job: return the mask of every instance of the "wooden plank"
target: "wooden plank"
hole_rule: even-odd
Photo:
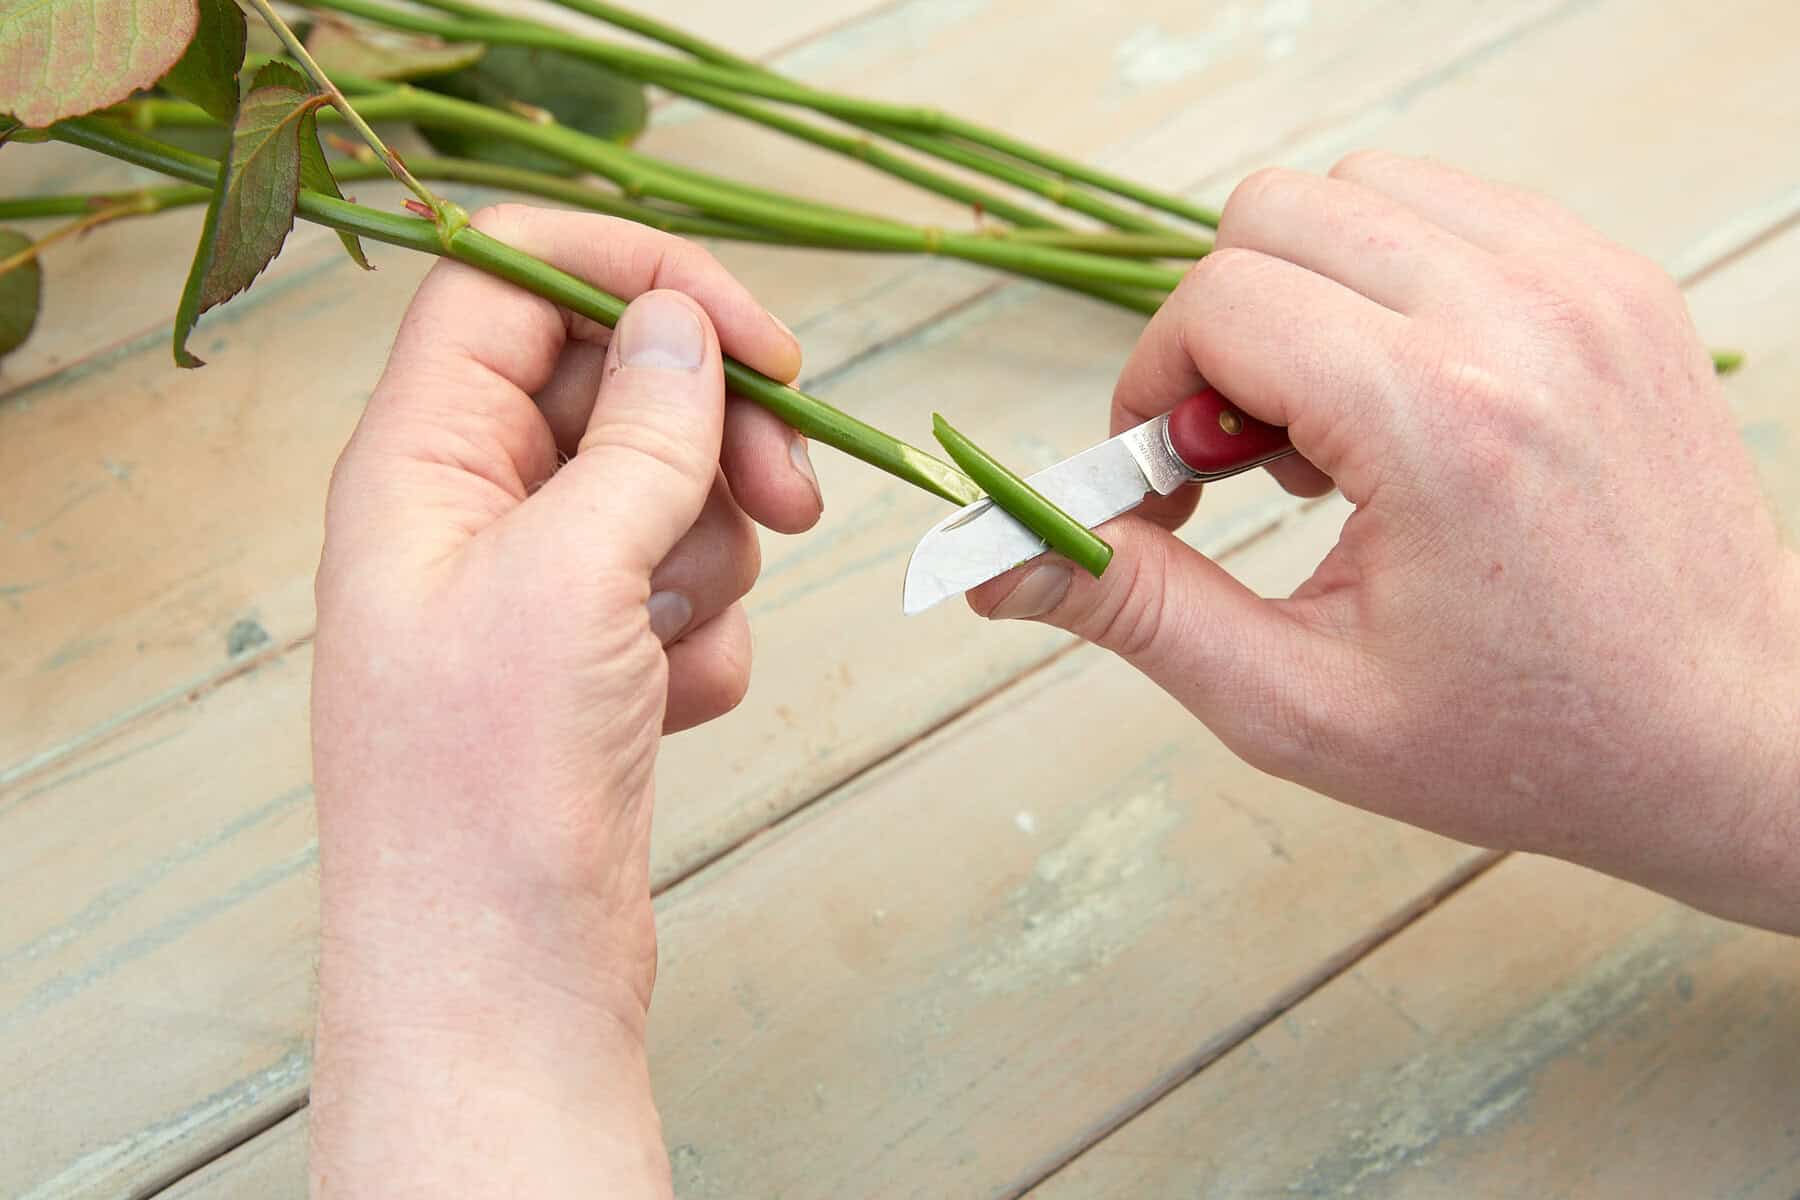
[[[311,517],[273,535],[253,498],[243,521],[233,518],[241,494],[221,485],[201,527],[150,525],[138,516],[138,498],[172,480],[182,506],[225,459],[255,464],[255,477],[300,503],[283,511],[309,515],[345,428],[343,399],[361,399],[380,356],[357,332],[394,325],[420,264],[389,254],[385,280],[367,280],[338,258],[328,235],[302,230],[273,277],[202,325],[202,353],[213,330],[235,329],[234,344],[275,348],[284,337],[327,335],[347,348],[326,373],[310,362],[305,386],[328,401],[316,407],[292,395],[293,375],[255,374],[254,407],[292,410],[286,420],[312,422],[278,458],[219,415],[243,409],[251,363],[219,363],[201,375],[176,374],[159,337],[185,263],[188,214],[170,214],[162,272],[135,257],[127,260],[133,289],[163,276],[171,283],[162,305],[133,290],[131,311],[158,315],[137,321],[140,350],[71,373],[0,408],[0,441],[32,471],[34,507],[80,504],[84,520],[78,558],[136,564],[125,586],[70,599],[90,583],[45,542],[20,548],[7,580],[21,651],[0,664],[0,695],[57,697],[0,708],[0,781],[84,742],[114,721],[229,668],[220,657],[218,621],[256,620],[278,642],[303,635],[311,619],[284,606],[289,598],[304,599],[317,547]],[[1284,82],[1313,71],[1338,81],[1348,103],[1407,83],[1420,68],[1386,38],[1352,41],[1349,55],[1332,38],[1352,28],[1379,28],[1396,0],[1342,7],[1295,52],[1252,74],[1266,50],[1260,34],[1236,33],[1219,44],[1231,73],[1188,72],[1159,85],[1138,87],[1120,112],[1108,100],[1118,81],[1100,77],[1061,93],[1047,138],[1076,151],[1136,132],[1172,104],[1204,105],[1228,79],[1264,98],[1271,138],[1309,114],[1282,99]],[[992,277],[968,267],[731,246],[723,257],[805,336],[815,379],[988,287]],[[847,27],[796,58],[835,79],[854,77],[860,63],[881,79],[919,56],[973,64],[1016,44],[1020,27],[1049,39],[1072,21],[1098,44],[1137,45],[1148,28],[1208,29],[1230,5],[1145,4],[1142,23],[1093,26],[1090,10],[1070,2],[1020,26],[1013,8],[983,9],[981,21],[947,20],[940,4],[917,0],[884,13],[874,29]],[[933,206],[851,163],[713,120],[676,121],[651,133],[652,149],[763,178],[793,178],[835,196],[844,187],[873,202]],[[1461,2],[1432,10],[1452,45],[1503,35],[1543,5],[1493,12]],[[124,453],[105,432],[117,422],[148,437],[147,413],[161,420],[164,440],[132,489],[114,488],[103,472]],[[1091,364],[1110,365],[1127,346],[1137,318],[1090,317],[1094,307],[1060,297],[1043,303],[1093,328]],[[984,107],[997,96],[991,73],[902,76],[887,85],[947,98],[979,82]],[[105,277],[73,257],[54,272],[69,279],[65,315],[108,304]],[[146,609],[193,589],[210,596],[146,641],[134,628]],[[914,395],[895,422],[923,437],[924,402]],[[1094,391],[1067,400],[1097,414],[1110,381],[1094,373]],[[233,570],[239,546],[260,546],[260,576]],[[102,259],[123,235],[115,229],[75,248]],[[1199,153],[1174,184],[1224,165]],[[845,402],[866,412],[869,385],[858,383]],[[76,350],[53,337],[46,352],[65,362]],[[353,308],[354,334],[327,310]],[[301,294],[283,299],[275,280],[289,281]],[[42,511],[7,527],[34,529]],[[833,520],[847,494],[833,488]]]
[[[245,314],[229,306],[204,327],[193,346],[209,363],[201,387],[174,373],[163,339],[16,396],[0,412],[0,473],[10,488],[2,529],[6,636],[0,643],[0,726],[6,750],[0,780],[87,729],[188,690],[249,654],[309,633],[313,617],[309,575],[317,557],[328,468],[360,412],[367,385],[349,386],[346,379],[373,380],[385,355],[385,340],[366,338],[367,311],[328,290],[308,287],[305,272],[267,282],[257,325],[246,329]],[[416,256],[370,247],[380,269],[358,283],[363,296],[403,305],[421,272]],[[337,280],[355,269],[329,256],[312,270]],[[314,339],[332,347],[336,372],[318,371]]]
[[[264,1058],[253,1067],[232,1064],[254,1057],[243,1050],[244,1042],[195,1054],[194,1039],[215,1037],[221,1024],[228,1031],[222,1040],[231,1041],[237,1036],[221,1017],[240,1019],[245,1012],[255,1012],[257,1024],[303,1039],[306,1021],[304,988],[296,986],[288,994],[257,987],[256,970],[268,968],[264,958],[310,962],[310,896],[283,895],[276,907],[239,927],[239,961],[216,962],[177,935],[161,943],[136,942],[162,968],[156,978],[205,980],[195,987],[210,997],[203,1011],[187,1012],[171,1025],[160,1026],[137,1011],[122,988],[102,979],[93,986],[102,991],[113,990],[110,1009],[102,1005],[78,1022],[79,1030],[52,1036],[44,1031],[70,1028],[43,1010],[44,1025],[24,1024],[0,1032],[0,1061],[9,1077],[62,1077],[65,1070],[82,1080],[90,1068],[95,1079],[103,1074],[101,1066],[71,1068],[68,1063],[104,1064],[126,1053],[143,1055],[147,1044],[167,1051],[160,1084],[151,1099],[117,1100],[117,1089],[90,1082],[86,1086],[101,1106],[94,1132],[75,1150],[81,1155],[146,1144],[130,1140],[142,1129],[169,1129],[196,1106],[198,1097],[231,1096],[230,1116],[207,1117],[188,1130],[188,1140],[173,1139],[154,1152],[147,1151],[136,1160],[137,1179],[148,1178],[153,1166],[192,1152],[194,1147],[229,1144],[232,1129],[254,1128],[280,1106],[272,1104],[260,1107],[252,1081],[259,1070],[282,1067],[281,1057]],[[178,766],[157,767],[161,786],[146,793],[127,783],[132,768],[120,763],[109,776],[102,760],[130,748],[145,728],[131,728],[104,745],[97,745],[61,769],[68,774],[94,769],[85,779],[73,779],[24,803],[18,799],[21,789],[15,786],[10,812],[0,810],[0,820],[8,821],[9,838],[23,814],[31,814],[33,836],[0,840],[0,880],[7,880],[9,894],[23,894],[22,882],[56,881],[42,911],[15,924],[10,913],[0,916],[0,955],[17,946],[41,943],[47,937],[69,955],[62,966],[42,978],[81,973],[92,963],[105,961],[107,947],[131,941],[124,927],[83,930],[70,926],[67,919],[146,864],[167,859],[173,851],[211,836],[179,825],[168,831],[147,823],[134,841],[117,847],[109,859],[92,858],[66,870],[56,866],[71,842],[80,840],[83,823],[105,822],[108,802],[116,807],[119,794],[147,796],[139,802],[152,813],[177,805],[194,811],[194,820],[207,822],[202,828],[216,832],[265,804],[277,793],[260,794],[274,779],[289,778],[304,782],[303,689],[292,682],[295,676],[269,671],[227,685],[227,691],[268,688],[287,694],[292,703],[284,708],[270,700],[243,706],[265,715],[247,726],[201,719],[204,731],[190,739],[172,738],[167,746],[144,750],[145,754],[166,752]],[[959,364],[984,362],[984,339],[1005,326],[1035,320],[1040,310],[1017,299],[1019,292],[994,302],[997,312],[991,325],[979,324],[981,313],[972,310],[941,338],[925,337],[892,359],[951,354],[937,365],[915,364],[917,387],[926,386]],[[823,688],[815,682],[803,694],[813,706],[793,709],[809,723],[838,717],[849,704],[863,704],[857,722],[877,726],[887,719],[887,705],[875,703],[874,688],[843,686],[835,693],[838,711],[815,701]],[[198,871],[173,879],[164,874],[170,897],[185,896],[184,902],[169,901],[169,913],[197,911],[210,900],[225,897],[220,903],[236,904],[234,890],[221,890],[217,879]],[[235,852],[252,861],[239,881],[258,878],[254,871],[272,869],[306,848],[304,838],[289,828],[280,847],[240,848]],[[802,629],[788,645],[795,659],[819,667],[815,680],[824,678],[827,665],[808,652],[804,636],[816,631]],[[93,787],[99,799],[69,803],[66,824],[45,814],[63,806],[66,789]],[[1045,345],[1051,349],[1080,343],[1094,334],[1085,328],[1073,332],[1052,326]],[[717,774],[705,777],[714,793],[730,794],[737,785],[729,774],[733,761],[720,761]],[[758,766],[775,778],[798,769],[792,759],[766,755]],[[1035,635],[1028,631],[974,633],[982,627],[963,621],[971,639]],[[822,584],[834,575],[816,561],[794,569],[817,572],[805,580]],[[845,555],[872,553],[845,533],[840,535],[847,547],[830,551]],[[770,689],[764,687],[756,707],[769,704],[764,717],[778,720]],[[1060,358],[1051,357],[1049,371],[1063,371],[1075,358],[1073,349]],[[52,1163],[50,1170],[61,1170],[71,1159],[52,1154],[37,1164]],[[272,742],[292,742],[292,752],[301,755],[297,775],[286,750]],[[256,945],[257,963],[241,962],[243,945]],[[144,1104],[165,1104],[165,1110],[154,1113],[144,1110]],[[276,765],[265,768],[250,765],[263,756]],[[659,846],[659,863],[670,863],[667,849]],[[1762,130],[1743,130],[1746,138],[1763,137]],[[303,678],[304,661],[288,663]],[[262,942],[243,935],[242,930],[257,930]],[[884,630],[866,642],[884,641],[888,631]],[[1677,219],[1680,210],[1672,203],[1667,210]],[[1604,171],[1604,160],[1599,160],[1590,169]],[[882,546],[878,539],[872,552],[879,558]],[[219,776],[242,770],[236,780]],[[191,1071],[185,1065],[189,1056],[197,1059]],[[1097,421],[1099,416],[1083,414],[1082,421]],[[810,540],[791,543],[804,550]],[[223,770],[214,766],[219,762],[234,764]],[[830,615],[835,618],[843,609],[834,606]],[[1020,367],[1035,359],[1015,359]],[[279,930],[273,941],[264,931]],[[252,897],[246,904],[269,903]],[[764,650],[769,649],[765,620]],[[157,722],[176,719],[165,713]],[[21,1127],[0,1121],[0,1128]],[[754,847],[760,854],[767,838]],[[1620,203],[1637,199],[1623,194]],[[814,753],[817,747],[805,746],[806,754]],[[55,782],[46,777],[31,784]],[[884,586],[892,586],[891,570]],[[1040,657],[1048,643],[1034,652]]]
[[[159,1193],[159,1200],[243,1200],[249,1196],[261,1200],[307,1200],[307,1146],[308,1112],[304,1108]]]
[[[1133,1195],[1269,1196],[1703,1196],[1786,1200],[1800,1190],[1800,1127],[1795,1123],[1794,1068],[1800,1061],[1800,962],[1792,940],[1711,919],[1647,892],[1550,860],[1516,855],[1029,1193],[1036,1200]]]
[[[1530,36],[1434,85],[1430,104],[1408,93],[1351,121],[1298,140],[1281,155],[1291,165],[1321,170],[1347,151],[1373,143],[1399,152],[1436,155],[1478,173],[1540,189],[1567,205],[1610,236],[1652,257],[1679,278],[1695,272],[1800,211],[1800,157],[1787,140],[1738,139],[1753,126],[1773,132],[1800,124],[1800,94],[1787,83],[1800,67],[1800,9],[1784,0],[1743,0],[1722,25],[1714,7],[1699,0],[1673,0],[1650,9],[1616,3],[1577,4],[1559,11]],[[1778,42],[1755,67],[1739,59],[1745,28]],[[1668,94],[1671,79],[1680,79],[1682,95],[1707,98],[1689,105]]]
[[[316,924],[315,854],[303,685],[310,657],[302,652],[269,662],[251,679],[168,709],[108,745],[106,752],[0,800],[0,885],[7,897],[0,926],[0,1078],[34,1082],[0,1092],[0,1195],[32,1197],[146,1194],[233,1137],[229,1130],[262,1127],[295,1106],[305,1087]]]
[[[1144,1072],[1234,1029],[1470,858],[1466,849],[1260,781],[1125,666],[1082,648],[851,790],[664,897],[655,1068],[683,1181],[723,1180],[741,1194],[769,1194],[774,1180],[807,1174],[822,1193],[873,1156],[896,1181],[926,1162],[968,1155],[958,1179],[1002,1181],[1045,1159],[1082,1124],[1133,1100]],[[291,1109],[303,1092],[315,921],[308,793],[282,785],[306,773],[302,691],[246,679],[164,712],[109,745],[114,757],[9,802],[0,883],[23,901],[0,916],[0,1074],[56,1080],[53,1108],[21,1090],[0,1095],[0,1126],[19,1135],[0,1163],[0,1192],[25,1195],[138,1194]],[[1262,540],[1243,559],[1260,584],[1284,587],[1334,535],[1344,505],[1314,505],[1294,537]],[[1092,1096],[1031,1138],[996,1137],[1026,1066],[1061,1091],[1080,1079]],[[1191,954],[1191,1015],[1158,1026],[1146,1016],[1176,946]],[[833,1098],[821,1126],[795,1120],[750,1156],[743,1123],[814,1100],[818,1084]],[[64,889],[26,882],[106,880],[71,913]],[[987,1122],[950,1116],[965,1086],[982,1097]],[[305,649],[259,668],[272,674],[305,673]],[[1079,1028],[1105,1011],[1119,1021],[1113,1034]],[[1088,1054],[1101,1049],[1120,1068],[1108,1076]],[[127,789],[143,802],[122,814],[117,798]],[[826,1021],[823,1014],[860,1010],[860,1021]],[[1052,1030],[1085,1047],[1069,1054]],[[769,929],[774,904],[789,916]]]
[[[1003,1195],[1038,1177],[1085,1129],[1130,1105],[1175,1065],[1231,1039],[1375,929],[1396,920],[1477,857],[1471,850],[1339,807],[1247,769],[1127,666],[1082,647],[729,860],[669,893],[659,910],[661,965],[651,1032],[652,1067],[680,1195]],[[1317,507],[1294,537],[1263,542],[1244,558],[1285,577],[1336,531],[1342,508]]]

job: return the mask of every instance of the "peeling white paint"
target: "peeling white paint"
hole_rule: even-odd
[[[1297,49],[1300,35],[1311,20],[1311,0],[1265,0],[1259,19],[1259,27],[1263,37],[1263,55],[1266,60],[1273,61],[1288,57]]]
[[[1181,881],[1159,852],[1162,842],[1180,822],[1183,810],[1171,799],[1169,781],[1159,768],[1117,801],[1095,807],[1071,833],[1039,855],[1031,874],[1008,895],[1007,910],[1017,918],[1017,935],[1001,942],[974,964],[967,977],[971,987],[982,992],[1011,992],[1051,982],[1077,983],[1137,939]]]
[[[1172,84],[1206,70],[1228,50],[1232,43],[1246,32],[1249,23],[1242,5],[1230,5],[1221,11],[1208,29],[1194,34],[1175,34],[1154,23],[1139,28],[1118,45],[1114,52],[1114,80],[1128,90],[1138,90]]]

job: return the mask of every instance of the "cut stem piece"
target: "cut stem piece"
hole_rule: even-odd
[[[933,434],[957,466],[980,486],[998,506],[1044,540],[1048,546],[1099,578],[1114,554],[1110,545],[952,427],[940,414],[933,413]]]

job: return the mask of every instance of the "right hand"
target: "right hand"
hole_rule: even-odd
[[[1116,558],[1098,581],[1051,559],[1018,569],[970,594],[978,613],[1044,620],[1118,652],[1164,687],[1249,762],[1339,799],[1471,842],[1554,854],[1633,880],[1732,918],[1800,932],[1800,559],[1783,547],[1681,294],[1668,277],[1541,198],[1412,159],[1360,153],[1321,178],[1268,170],[1240,185],[1224,212],[1217,244],[1149,324],[1116,388],[1114,430],[1143,422],[1210,382],[1253,416],[1286,427],[1300,455],[1277,472],[1289,489],[1313,495],[1335,484],[1356,507],[1335,548],[1289,600],[1261,600],[1169,532],[1192,511],[1193,497],[1159,500],[1106,527]]]

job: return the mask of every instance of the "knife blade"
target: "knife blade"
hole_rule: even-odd
[[[1025,478],[1029,485],[1090,529],[1136,507],[1151,493],[1166,495],[1189,483],[1224,478],[1274,460],[1293,451],[1284,431],[1245,415],[1212,388],[1177,404],[1176,408]],[[904,579],[902,606],[905,615],[915,615],[1045,552],[1042,539],[985,497],[955,512],[928,531],[914,549]]]

